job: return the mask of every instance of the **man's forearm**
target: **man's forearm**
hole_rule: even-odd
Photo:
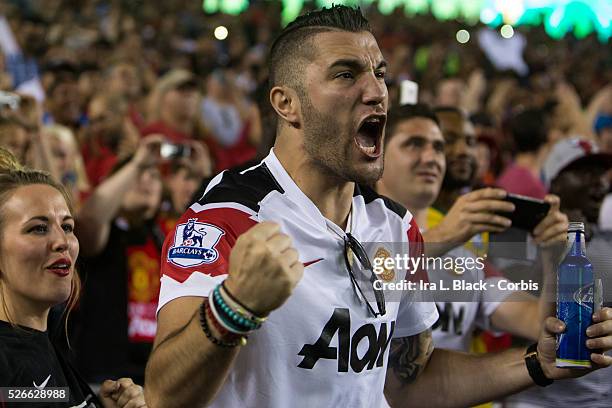
[[[159,344],[152,353],[147,366],[145,392],[147,403],[150,408],[163,407],[197,407],[204,406],[211,402],[225,381],[228,372],[238,352],[238,347],[230,348],[223,348],[212,343],[205,335],[200,324],[198,310],[187,325],[177,331]]]
[[[387,387],[387,397],[392,407],[426,406],[431,407],[466,407],[493,400],[519,391],[533,384],[526,368],[523,357],[524,349],[512,349],[500,353],[480,355],[475,355],[439,349],[435,349],[423,371],[413,383],[401,385],[395,382],[395,387]]]

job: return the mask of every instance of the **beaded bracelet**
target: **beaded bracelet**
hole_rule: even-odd
[[[255,313],[245,306],[238,301],[230,292],[225,285],[225,281],[223,281],[220,286],[220,292],[223,296],[226,303],[241,316],[257,324],[261,325],[266,319],[266,317],[258,317]]]
[[[206,307],[206,316],[208,317],[208,321],[212,323],[213,327],[220,333],[223,339],[227,339],[229,343],[237,341],[242,345],[246,345],[247,341],[247,335],[240,335],[229,331],[217,320],[212,311],[211,307]]]
[[[219,346],[228,348],[235,347],[244,343],[246,339],[239,340],[230,342],[226,342],[222,340],[215,337],[212,333],[208,325],[206,315],[207,301],[203,301],[200,307],[200,321],[201,327],[207,338],[214,344]]]
[[[208,298],[209,302],[208,306],[218,323],[224,327],[228,331],[234,333],[238,335],[248,335],[251,331],[250,329],[237,326],[231,319],[231,318],[225,315],[215,299],[214,291],[213,294]]]
[[[257,323],[240,315],[227,304],[220,291],[220,285],[217,285],[213,291],[213,300],[220,316],[225,323],[228,323],[225,317],[229,318],[230,323],[239,330],[243,329],[249,331],[255,330],[261,327],[261,323]]]

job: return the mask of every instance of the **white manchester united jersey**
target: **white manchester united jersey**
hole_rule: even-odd
[[[214,286],[224,280],[228,270],[229,254],[238,236],[260,221],[273,221],[280,224],[282,231],[291,236],[305,268],[303,277],[286,303],[271,314],[261,329],[252,334],[247,345],[241,351],[212,407],[377,407],[385,405],[383,393],[390,338],[414,335],[428,329],[438,318],[435,304],[407,299],[398,302],[386,302],[386,315],[375,318],[370,315],[363,300],[356,295],[344,262],[344,231],[326,219],[292,180],[272,151],[259,165],[242,172],[226,171],[215,177],[200,201],[190,207],[181,219],[174,233],[167,238],[163,249],[161,288],[158,312],[167,303],[181,296],[208,296]],[[410,214],[398,204],[377,195],[373,190],[356,186],[352,204],[352,234],[361,242],[422,242],[422,237]]]

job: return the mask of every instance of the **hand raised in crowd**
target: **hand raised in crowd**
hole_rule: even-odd
[[[587,329],[586,333],[589,338],[586,343],[587,347],[594,351],[591,355],[591,360],[594,364],[592,369],[578,369],[556,368],[556,351],[557,343],[556,336],[565,330],[564,323],[556,318],[550,317],[545,320],[542,329],[538,342],[538,358],[543,371],[547,378],[552,379],[558,379],[580,377],[596,369],[612,366],[612,357],[602,354],[612,349],[612,308],[603,308],[593,315],[593,324]]]
[[[207,147],[203,142],[193,140],[188,142],[192,150],[192,154],[190,160],[191,164],[198,175],[202,178],[206,178],[211,176],[213,172],[213,164],[209,149]]]
[[[102,385],[99,392],[99,397],[104,407],[105,408],[143,408],[147,407],[144,397],[143,388],[138,385],[133,383],[132,379],[128,378],[122,378],[118,380],[106,380]]]
[[[134,154],[138,147],[139,143],[141,139],[138,130],[129,117],[126,116],[123,120],[123,130],[121,139],[118,146],[118,158],[124,158]]]
[[[132,159],[132,161],[140,167],[147,167],[155,165],[160,161],[160,148],[165,139],[164,135],[158,134],[152,134],[140,140],[140,141]]]
[[[260,316],[265,316],[284,303],[302,277],[304,266],[299,260],[299,253],[293,248],[291,237],[281,232],[279,225],[271,222],[262,222],[243,234],[239,236],[230,255],[229,266],[229,275],[225,283],[226,287],[241,303]]]
[[[476,234],[484,232],[501,232],[511,226],[511,220],[498,214],[501,213],[514,211],[514,204],[503,200],[507,195],[506,191],[496,188],[485,188],[470,192],[459,197],[455,202],[441,222],[435,227],[422,233],[426,243],[435,243],[439,248],[439,255],[454,247],[466,242]],[[437,255],[430,252],[428,247],[428,255]]]

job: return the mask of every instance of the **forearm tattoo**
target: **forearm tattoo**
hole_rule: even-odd
[[[411,383],[415,381],[425,366],[433,350],[432,334],[431,330],[427,330],[417,335],[392,340],[390,349],[389,360],[389,367],[392,368],[398,379],[404,383]]]

